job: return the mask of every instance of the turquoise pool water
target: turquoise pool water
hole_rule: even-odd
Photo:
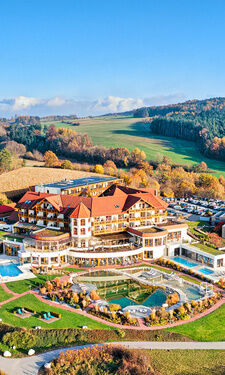
[[[166,293],[160,289],[158,289],[142,303],[140,304],[143,306],[149,307],[158,306],[162,306],[166,301]],[[139,304],[135,302],[127,297],[122,297],[124,298],[121,298],[109,301],[110,304],[115,303],[115,304],[119,304],[121,307],[122,308],[133,305],[137,305]]]
[[[134,305],[138,305],[137,303],[127,297],[122,297],[124,298],[120,298],[109,301],[110,304],[118,304],[122,307],[120,308],[124,308],[128,306]]]
[[[193,267],[197,265],[196,263],[190,261],[178,256],[173,256],[175,257],[171,257],[170,259],[176,262],[186,266],[189,267]]]
[[[206,267],[203,267],[197,270],[200,272],[201,272],[206,275],[210,275],[215,274],[213,273],[215,272],[210,269]]]
[[[3,264],[5,265],[0,265],[0,275],[4,277],[5,276],[13,277],[17,276],[23,272],[18,268],[16,264]]]
[[[145,307],[161,306],[165,303],[167,298],[166,293],[159,289],[157,289],[153,294],[146,299],[142,305],[147,306]]]

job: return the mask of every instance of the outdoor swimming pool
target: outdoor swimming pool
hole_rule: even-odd
[[[167,297],[165,292],[160,289],[157,289],[153,294],[148,297],[147,298],[144,302],[141,303],[142,306],[151,307],[158,306],[162,306],[166,301]],[[124,298],[120,298],[109,301],[110,304],[119,304],[121,307],[122,308],[133,305],[138,305],[140,304],[131,299],[127,297],[122,297]]]
[[[214,271],[206,267],[201,267],[203,268],[198,269],[198,271],[206,275],[210,275],[214,274]]]
[[[176,275],[169,275],[149,267],[140,267],[133,269],[129,269],[130,277],[126,268],[126,274],[116,274],[115,272],[109,270],[105,271],[97,271],[85,273],[76,277],[76,282],[81,283],[91,283],[97,287],[97,292],[101,300],[107,301],[110,304],[116,304],[120,305],[122,309],[131,306],[141,305],[147,308],[159,307],[166,303],[167,295],[176,292],[182,295],[182,299],[186,295],[186,301],[198,300],[201,296],[198,285],[191,284]],[[151,288],[148,292],[148,286],[144,284],[145,280],[156,287],[159,287],[151,294]],[[179,260],[184,258],[178,257],[174,257]],[[188,262],[192,265],[196,266],[195,263]],[[131,278],[135,276],[136,280]]]
[[[13,277],[17,276],[23,272],[18,268],[16,264],[11,264],[13,263],[9,264],[0,265],[0,275],[3,277],[7,276],[12,277]]]
[[[172,260],[183,265],[184,265],[188,267],[193,267],[197,265],[196,263],[190,261],[178,256],[173,256],[175,257],[171,257],[170,260]]]

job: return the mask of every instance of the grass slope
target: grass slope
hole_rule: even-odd
[[[53,328],[79,328],[84,325],[88,326],[91,329],[108,329],[112,328],[104,324],[99,323],[89,318],[81,316],[75,312],[71,312],[55,307],[50,306],[38,300],[34,295],[28,294],[10,302],[2,306],[0,310],[0,317],[3,321],[3,323],[9,324],[13,326],[20,327],[32,328],[36,326],[41,326],[41,327],[50,329]],[[63,317],[59,320],[49,324],[39,320],[37,316],[33,316],[28,318],[23,319],[16,316],[12,313],[13,310],[20,307],[29,308],[37,312],[37,313],[52,312],[60,313]]]
[[[154,135],[149,132],[149,125],[139,122],[143,119],[137,119],[130,117],[117,117],[110,116],[106,117],[100,117],[79,119],[80,127],[76,127],[58,122],[45,123],[49,125],[53,123],[58,127],[71,127],[77,132],[88,134],[96,145],[102,145],[108,147],[113,146],[115,147],[122,146],[126,147],[130,150],[136,146],[144,150],[147,156],[147,159],[159,159],[162,155],[166,155],[171,158],[173,162],[179,164],[192,165],[204,161],[207,163],[208,167],[214,171],[218,175],[225,175],[225,163],[209,159],[202,155],[199,150],[197,144],[184,140]]]
[[[225,326],[224,322],[225,314],[225,304],[224,304],[212,313],[202,318],[190,323],[187,323],[183,325],[167,329],[169,331],[179,333],[187,336],[195,340],[200,341],[225,341]]]
[[[27,291],[31,289],[37,288],[39,285],[43,285],[44,284],[46,280],[52,280],[56,278],[58,276],[56,275],[38,275],[38,276],[32,279],[28,279],[16,281],[9,282],[7,283],[7,287],[12,291],[20,294]]]
[[[169,350],[171,351],[163,350],[142,350],[141,353],[147,357],[150,357],[151,364],[154,370],[163,375],[221,375],[225,374],[225,351],[219,350]]]

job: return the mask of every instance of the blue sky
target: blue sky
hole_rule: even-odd
[[[63,114],[78,113],[79,115],[94,114],[124,110],[144,105],[173,103],[191,98],[202,98],[216,96],[225,96],[225,51],[224,47],[225,31],[225,1],[214,0],[118,0],[9,0],[0,2],[1,25],[0,42],[0,115],[11,115],[15,113],[46,114]]]

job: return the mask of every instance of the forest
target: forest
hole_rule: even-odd
[[[225,98],[214,98],[212,99],[188,101],[184,103],[172,105],[155,107],[145,107],[137,109],[133,114],[134,117],[145,118],[145,122],[149,122],[150,131],[155,134],[185,139],[197,142],[203,154],[209,157],[224,161],[225,159]]]

